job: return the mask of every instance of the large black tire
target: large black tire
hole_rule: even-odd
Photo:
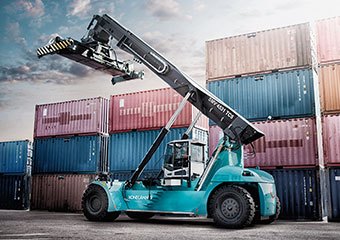
[[[101,187],[97,185],[90,185],[86,190],[83,195],[82,200],[82,206],[83,212],[86,218],[91,221],[113,221],[119,216],[120,212],[107,212],[108,208],[108,198],[106,193],[104,189]]]
[[[151,218],[155,215],[154,213],[146,212],[126,212],[126,215],[130,218],[140,220],[146,220]]]
[[[209,210],[215,223],[219,226],[227,228],[242,228],[250,225],[255,215],[255,204],[253,199],[250,193],[245,189],[239,186],[233,185],[229,185],[221,187],[213,193],[209,206]]]
[[[270,224],[274,222],[276,220],[277,220],[281,211],[281,204],[279,199],[276,195],[276,211],[275,215],[269,217],[269,219],[263,220],[259,222],[262,224]]]

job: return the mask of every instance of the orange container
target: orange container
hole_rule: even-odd
[[[306,23],[278,28],[246,34],[209,41],[206,42],[206,79],[211,80],[246,74],[267,72],[273,70],[294,68],[312,65],[315,61],[315,48],[312,43],[314,42],[311,36],[310,25]]]
[[[336,64],[324,65],[319,68],[320,96],[321,94],[321,108],[324,113],[336,113],[340,112],[340,63]]]

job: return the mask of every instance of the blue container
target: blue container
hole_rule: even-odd
[[[268,74],[244,77],[235,78],[224,80],[208,82],[208,89],[223,101],[248,120],[256,121],[265,120],[271,117],[274,119],[313,116],[315,111],[314,102],[313,75],[311,69],[294,70],[279,72]],[[211,120],[209,125],[215,125]]]
[[[277,190],[277,194],[280,199],[281,205],[281,210],[280,219],[298,219],[321,220],[321,206],[320,185],[319,170],[313,169],[277,169],[273,170],[265,170],[273,176],[275,180]]]
[[[20,210],[29,208],[30,179],[30,175],[24,174],[26,175],[0,175],[0,209],[15,209]]]
[[[22,141],[16,141],[0,142],[0,173],[7,174],[25,174],[30,172],[30,167],[32,163],[32,143],[27,140]]]
[[[161,130],[149,130],[147,131],[134,131],[130,132],[118,133],[110,135],[109,148],[109,168],[111,173],[119,172],[128,173],[135,170],[151,146]],[[163,163],[163,156],[167,143],[173,140],[180,139],[182,135],[186,130],[186,128],[173,128],[167,135],[156,152],[155,153],[150,161],[147,165],[145,169],[147,171],[157,172],[160,170]],[[191,137],[205,141],[207,138],[207,132],[195,128]]]
[[[107,156],[108,136],[72,136],[74,137],[60,138],[49,138],[35,139],[34,144],[33,167],[33,174],[54,173],[93,173],[106,172],[108,167]]]
[[[329,171],[329,191],[331,206],[330,204],[329,220],[334,221],[340,221],[340,169],[339,167],[337,168],[330,168]]]

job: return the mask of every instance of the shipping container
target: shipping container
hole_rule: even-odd
[[[322,123],[323,131],[323,140],[324,154],[324,158],[325,164],[329,166],[333,165],[340,166],[340,114],[336,114],[332,115],[327,115],[323,116],[323,125]]]
[[[42,175],[34,175],[32,178],[32,188],[31,209],[37,209],[41,210],[74,212],[82,210],[81,203],[82,196],[88,185],[91,181],[95,179],[96,175],[90,174],[91,175],[84,174],[86,175],[67,174],[63,175],[59,174],[47,174]]]
[[[36,105],[35,113],[34,136],[35,138],[67,135],[88,135],[100,133],[103,134],[108,134],[108,114],[109,100],[101,97],[92,98],[77,100],[54,103],[38,105]]]
[[[279,218],[282,219],[298,219],[321,220],[321,207],[320,184],[319,170],[313,169],[285,169],[265,170],[274,177],[278,196],[281,203],[281,212]]]
[[[183,97],[171,88],[164,88],[162,89],[150,90],[117,95],[112,95],[110,101],[110,108],[109,131],[111,133],[124,132],[134,130],[149,130],[158,129],[166,125],[169,120],[178,107],[183,98]],[[189,125],[195,117],[198,112],[196,108],[189,103],[188,102],[173,125],[173,127],[185,127]],[[195,126],[208,130],[208,119],[203,115]]]
[[[20,210],[29,208],[30,186],[30,175],[25,174],[17,175],[0,175],[0,209],[13,209]]]
[[[62,138],[49,138],[35,139],[34,145],[33,166],[33,174],[44,173],[98,173],[107,171],[108,164],[107,159],[107,151],[109,136],[99,135],[97,136],[77,136]]]
[[[340,44],[339,46],[340,38],[340,16],[337,17],[324,19],[316,21],[317,39],[318,59],[320,63],[324,63],[328,62],[339,61],[340,59]]]
[[[253,121],[258,121],[265,120],[269,118],[274,119],[312,116],[315,112],[313,81],[312,69],[301,69],[299,70],[294,70],[261,75],[236,78],[210,82],[208,84],[208,89],[237,112],[247,119]],[[214,124],[211,120],[210,125]]]
[[[340,168],[329,168],[328,172],[329,176],[329,182],[330,202],[330,208],[329,217],[328,219],[332,221],[340,221]]]
[[[109,166],[110,172],[114,172],[131,171],[135,170],[151,146],[161,130],[149,130],[147,131],[134,131],[130,132],[118,133],[110,135],[109,148]],[[163,156],[167,143],[173,140],[181,139],[182,134],[186,131],[186,128],[173,128],[166,136],[146,167],[145,169],[148,171],[156,171],[160,170],[163,163]],[[207,131],[197,129],[192,130],[191,138],[196,139],[203,141],[207,144]]]
[[[320,94],[321,96],[321,110],[326,113],[340,113],[340,62],[339,64],[335,64],[325,65],[320,66],[319,71]]]
[[[231,76],[232,77],[245,74],[261,73],[273,70],[294,68],[310,66],[316,62],[316,53],[314,35],[308,23],[301,24],[278,28],[246,34],[209,41],[206,42],[206,77],[208,80],[221,79]]]
[[[21,141],[16,141],[0,142],[0,173],[11,174],[29,174],[32,163],[32,143],[28,140],[23,140]]]
[[[258,122],[253,122],[254,126],[263,132],[266,135],[253,143],[254,148],[250,145],[244,146],[244,163],[246,167],[253,167],[257,166],[264,167],[281,167],[314,166],[318,165],[316,134],[316,125],[315,118],[296,118],[298,119],[278,120]],[[218,142],[223,136],[223,130],[216,125],[210,127],[209,136],[209,152],[210,156],[216,147]]]

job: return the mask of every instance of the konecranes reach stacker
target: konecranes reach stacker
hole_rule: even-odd
[[[112,46],[113,41],[117,41],[117,46],[124,51],[133,55],[136,61],[145,65],[158,76],[184,97],[182,102],[167,124],[162,130],[128,181],[119,181],[103,174],[90,184],[83,195],[82,204],[84,214],[89,221],[107,221],[116,219],[122,211],[130,217],[136,219],[147,219],[157,214],[170,214],[188,216],[204,216],[213,219],[217,225],[228,228],[241,228],[256,222],[271,223],[277,218],[280,210],[280,204],[276,194],[274,179],[271,175],[258,169],[244,168],[243,151],[243,144],[249,144],[263,136],[261,132],[222,101],[190,78],[155,50],[137,36],[107,15],[95,15],[89,25],[87,35],[78,41],[71,38],[65,39],[58,37],[52,39],[48,45],[37,49],[38,57],[55,53],[112,75],[112,83],[139,78],[143,78],[144,71],[136,72],[130,62],[120,62]],[[139,181],[138,179],[147,164],[185,105],[187,100],[199,110],[223,129],[224,135],[212,155],[211,159],[205,159],[205,144],[188,138],[195,121],[191,125],[181,139],[169,142],[165,151],[163,167],[157,178]]]

